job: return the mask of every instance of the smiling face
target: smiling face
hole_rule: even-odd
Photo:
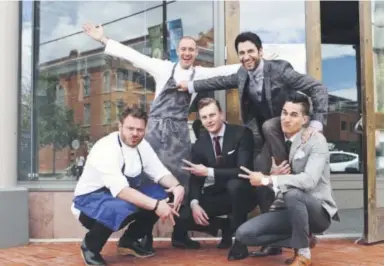
[[[211,103],[203,107],[199,110],[199,114],[202,124],[206,129],[209,132],[214,135],[217,135],[220,131],[223,125],[224,121],[224,115],[223,113],[214,102]]]
[[[187,69],[191,67],[193,65],[198,54],[198,50],[196,44],[196,43],[192,38],[186,37],[180,40],[178,47],[177,53],[179,58],[179,62],[181,66],[183,69]]]
[[[240,42],[238,45],[238,56],[241,63],[246,70],[251,71],[257,68],[260,62],[263,55],[262,47],[258,50],[257,46],[250,41],[246,41],[244,42]]]

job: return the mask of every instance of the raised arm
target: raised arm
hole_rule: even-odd
[[[109,39],[105,37],[103,28],[101,25],[95,26],[92,24],[85,24],[83,27],[85,33],[95,40],[100,42],[105,45],[105,54],[124,59],[132,63],[136,67],[141,69],[147,72],[157,79],[160,74],[162,73],[158,70],[162,70],[168,62],[158,59],[149,57],[135,50],[128,46],[122,44],[116,41]]]
[[[236,73],[228,76],[220,76],[207,79],[203,80],[196,80],[192,82],[184,81],[183,81],[178,84],[177,83],[178,90],[183,91],[187,91],[192,94],[196,92],[198,93],[201,92],[206,92],[218,90],[223,90],[237,88],[238,86],[238,74]]]
[[[313,106],[313,111],[311,119],[310,125],[322,131],[324,124],[325,126],[327,121],[328,103],[328,95],[327,88],[320,82],[308,75],[301,74],[297,72],[288,63],[288,67],[286,67],[281,76],[283,82],[293,89],[301,91],[307,94],[311,99]]]

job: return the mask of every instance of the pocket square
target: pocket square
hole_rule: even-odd
[[[301,149],[297,151],[294,156],[294,160],[303,158],[305,156],[305,152]]]
[[[229,151],[228,154],[229,155],[235,152],[235,150],[231,150],[233,151]]]

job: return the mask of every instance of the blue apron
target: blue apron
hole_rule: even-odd
[[[87,194],[76,196],[73,201],[76,208],[87,216],[97,221],[114,231],[121,229],[123,221],[129,216],[137,212],[139,208],[133,204],[112,196],[109,189],[104,187],[93,192]],[[143,183],[143,163],[141,155],[137,148],[141,164],[141,173],[135,177],[129,177],[124,174],[125,166],[124,162],[121,171],[126,178],[131,188],[133,188],[152,198],[159,200],[166,199],[168,195],[164,188],[158,184],[153,183]],[[124,160],[124,155],[122,149],[122,145],[119,134],[118,137],[118,142],[122,152],[123,158]]]

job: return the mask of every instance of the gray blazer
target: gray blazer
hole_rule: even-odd
[[[306,143],[302,144],[301,137],[304,130],[302,130],[294,139],[290,150],[289,161],[293,174],[289,175],[279,175],[277,178],[277,185],[281,192],[285,193],[289,188],[294,187],[304,191],[308,193],[321,201],[322,205],[334,220],[339,220],[337,206],[333,198],[330,180],[329,152],[327,142],[324,136],[320,133],[315,133]]]
[[[326,126],[326,120],[328,108],[328,93],[326,87],[316,80],[308,75],[300,74],[294,70],[289,62],[282,60],[264,60],[264,82],[263,87],[270,111],[271,117],[280,116],[287,95],[290,90],[297,90],[302,91],[307,94],[311,98],[313,106],[312,120],[317,120]],[[195,92],[204,92],[218,90],[222,90],[238,88],[241,111],[241,117],[245,125],[249,123],[254,117],[251,104],[247,104],[248,99],[244,98],[244,92],[245,88],[248,84],[249,76],[246,69],[241,66],[237,73],[227,76],[220,76],[207,79],[194,81],[193,85]]]

